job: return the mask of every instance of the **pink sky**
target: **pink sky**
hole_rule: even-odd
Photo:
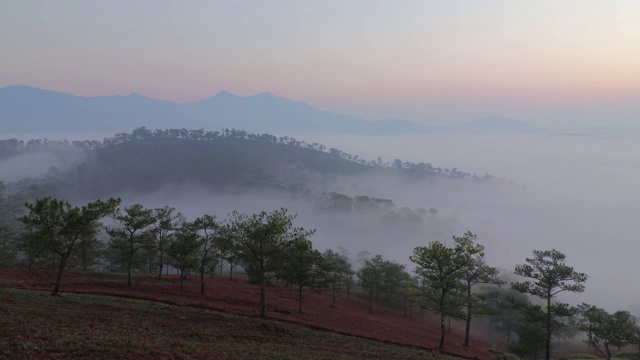
[[[602,122],[628,122],[639,119],[640,87],[640,4],[636,1],[415,1],[379,2],[363,1],[286,2],[278,1],[161,2],[146,0],[133,2],[115,1],[7,1],[0,3],[0,86],[23,84],[87,96],[138,93],[148,96],[182,102],[206,98],[224,89],[244,96],[266,91],[333,111],[351,113],[372,119],[395,117],[430,123],[459,122],[494,113],[537,122],[568,120],[598,122],[597,116],[586,120],[583,114],[604,113]]]

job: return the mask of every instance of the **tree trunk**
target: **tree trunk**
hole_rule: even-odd
[[[260,271],[261,283],[261,307],[260,312],[261,316],[265,316],[266,314],[266,281],[264,265],[265,264],[261,263],[259,271]]]
[[[610,360],[611,358],[611,352],[609,346],[609,344],[605,342],[604,346],[605,348],[606,354],[605,354],[606,356],[606,360]]]
[[[298,312],[301,313],[302,313],[303,294],[303,285],[300,284],[299,287],[299,308]]]
[[[261,285],[261,307],[260,312],[262,316],[266,316],[266,279],[264,274],[262,274]]]
[[[547,331],[546,335],[545,354],[545,358],[546,360],[550,360],[551,337],[551,297],[550,292],[547,296],[547,318],[546,331]]]
[[[446,333],[445,313],[444,298],[444,294],[443,294],[440,299],[439,303],[439,307],[441,318],[440,317],[441,332],[441,336],[439,344],[439,348],[442,349],[444,348],[444,344]]]
[[[472,297],[471,290],[471,286],[467,286],[467,308],[465,332],[464,346],[467,347],[469,346],[470,330],[470,326],[472,318],[472,306],[471,295]]]
[[[132,283],[132,272],[131,274],[132,263],[133,262],[129,261],[128,266],[128,287],[130,287]]]
[[[159,254],[160,255],[159,259],[158,268],[159,269],[158,274],[158,279],[161,280],[162,276],[162,272],[164,267],[163,258],[163,252],[161,248]]]
[[[406,297],[404,297],[403,302],[404,302],[403,305],[403,316],[407,317],[407,301]]]
[[[446,333],[446,329],[445,316],[444,312],[441,312],[441,335],[439,343],[439,348],[443,350],[445,338]]]
[[[183,280],[185,276],[185,274],[184,270],[180,270],[180,290],[183,291]]]
[[[335,308],[336,306],[336,288],[334,283],[332,286],[332,301],[331,308]]]
[[[222,253],[221,251],[220,256],[220,261],[219,276],[222,277],[223,271],[223,260],[224,262]]]
[[[60,266],[58,269],[56,277],[56,279],[54,287],[52,294],[52,296],[54,296],[58,295],[59,291],[60,284],[61,280],[61,276],[64,268],[64,266]]]
[[[61,281],[61,276],[63,271],[64,271],[66,264],[66,262],[71,252],[72,247],[70,247],[65,255],[61,257],[59,264],[57,273],[56,277],[56,281],[52,292],[52,296],[54,296],[58,295]]]
[[[200,270],[200,291],[201,295],[204,295],[205,293],[204,272],[204,265],[201,265]]]

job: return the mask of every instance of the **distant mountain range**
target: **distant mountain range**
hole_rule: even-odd
[[[49,132],[113,132],[128,131],[141,126],[152,128],[198,128],[218,130],[226,127],[256,132],[282,133],[289,132],[319,132],[385,135],[433,133],[487,134],[496,133],[528,133],[574,135],[614,135],[619,133],[638,132],[639,127],[586,127],[574,124],[560,124],[545,128],[517,120],[496,116],[492,116],[453,126],[430,126],[406,120],[394,119],[371,121],[352,115],[334,113],[315,108],[304,102],[295,101],[266,93],[243,97],[222,91],[210,98],[188,103],[179,103],[151,98],[135,93],[125,96],[118,95],[110,96],[84,97],[26,86],[7,86],[0,89],[0,133],[27,134]]]

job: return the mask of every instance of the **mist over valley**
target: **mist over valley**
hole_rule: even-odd
[[[637,308],[640,290],[611,280],[630,272],[628,265],[634,262],[634,234],[639,229],[632,213],[640,197],[634,190],[640,173],[635,153],[635,136],[608,138],[535,134],[439,134],[382,136],[311,133],[296,133],[289,137],[264,137],[259,140],[233,137],[214,141],[168,138],[138,139],[84,151],[72,147],[52,151],[38,150],[0,159],[1,180],[10,183],[25,178],[43,177],[56,184],[56,194],[75,203],[111,196],[121,197],[125,205],[139,203],[149,207],[172,206],[192,219],[208,212],[224,219],[232,210],[248,213],[285,208],[298,215],[297,222],[306,228],[318,229],[312,240],[319,249],[346,248],[353,258],[361,251],[379,254],[411,267],[408,257],[413,248],[435,240],[445,241],[468,230],[474,232],[485,247],[488,261],[508,273],[535,249],[557,249],[567,254],[574,267],[591,275],[585,294],[566,298],[571,301],[584,297],[610,308]],[[399,169],[393,164],[397,158],[408,164],[428,163],[434,171]],[[348,204],[339,205],[338,196],[345,196]]]

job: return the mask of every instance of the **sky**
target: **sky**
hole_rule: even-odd
[[[181,102],[200,100],[223,90],[245,96],[263,92],[305,102],[322,109],[361,116],[368,119],[399,118],[430,124],[456,124],[489,115],[500,115],[541,124],[569,121],[587,124],[632,123],[640,121],[640,1],[567,0],[503,1],[355,1],[165,1],[147,0],[41,1],[1,0],[0,9],[0,87],[20,84],[89,96],[137,93],[152,97]]]

